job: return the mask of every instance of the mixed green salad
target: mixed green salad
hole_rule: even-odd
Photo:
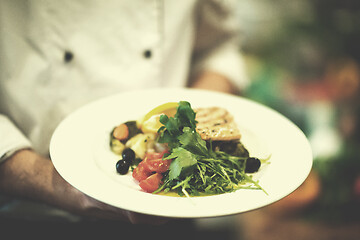
[[[197,130],[196,112],[192,108],[189,102],[181,101],[176,104],[175,115],[159,114],[157,123],[159,127],[156,132],[143,132],[141,126],[135,121],[126,122],[114,128],[110,136],[110,148],[114,152],[122,156],[115,166],[119,174],[127,174],[129,170],[144,191],[155,193],[176,193],[181,196],[196,196],[218,194],[232,192],[241,189],[252,189],[266,191],[252,178],[252,174],[258,171],[262,164],[268,163],[268,159],[261,159],[251,156],[240,140],[232,141],[221,141],[203,140]]]

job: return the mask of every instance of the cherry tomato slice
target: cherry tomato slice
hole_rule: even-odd
[[[161,183],[161,181],[163,177],[161,173],[155,173],[140,182],[139,185],[145,192],[147,192],[151,193],[158,189]]]
[[[159,159],[150,159],[152,160],[147,159],[144,161],[144,165],[143,165],[145,170],[149,172],[153,172],[162,173],[166,172],[168,170],[172,160],[171,159],[167,160],[163,160],[162,158],[157,158]]]
[[[139,182],[143,180],[144,180],[149,177],[152,173],[148,171],[144,168],[144,162],[140,162],[136,168],[134,169],[132,174],[133,178]]]

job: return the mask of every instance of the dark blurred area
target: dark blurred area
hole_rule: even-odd
[[[360,87],[360,2],[355,0],[279,0],[269,1],[261,0],[253,1],[240,1],[238,10],[240,25],[243,30],[242,49],[246,57],[251,84],[243,95],[271,107],[283,114],[300,127],[308,138],[313,150],[314,162],[311,174],[300,188],[284,199],[263,209],[241,215],[243,239],[360,239]]]

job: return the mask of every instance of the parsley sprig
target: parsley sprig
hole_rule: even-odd
[[[162,191],[166,192],[171,191],[176,191],[179,195],[192,196],[196,196],[204,194],[217,194],[235,191],[239,189],[262,189],[257,182],[245,173],[246,157],[241,157],[233,156],[221,151],[213,151],[210,141],[210,147],[207,147],[206,141],[202,140],[200,135],[196,130],[196,122],[195,118],[196,114],[191,107],[190,103],[185,101],[180,101],[175,116],[171,117],[164,115],[160,116],[160,121],[163,125],[159,130],[160,136],[158,140],[161,143],[167,143],[170,149],[170,154],[163,159],[173,159],[168,172],[166,172],[162,182],[164,182],[155,193]]]

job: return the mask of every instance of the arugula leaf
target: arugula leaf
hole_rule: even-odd
[[[169,169],[169,179],[171,180],[176,179],[180,177],[180,175],[183,176],[187,174],[185,173],[191,173],[191,172],[195,166],[196,167],[197,160],[195,155],[183,148],[179,147],[174,149],[173,149],[171,154],[167,157],[164,159],[174,159],[171,163]]]
[[[207,150],[206,142],[201,138],[200,134],[195,131],[190,129],[189,127],[185,127],[183,130],[183,134],[178,137],[179,141],[182,146],[182,147],[186,149],[194,154],[197,154],[202,156],[209,157],[210,155],[208,148]]]
[[[164,125],[166,129],[169,133],[171,135],[175,136],[181,133],[179,129],[179,122],[176,118],[170,117],[170,118],[166,115],[164,114],[160,116],[160,122]]]
[[[175,118],[179,119],[180,127],[189,127],[194,130],[195,130],[197,121],[195,119],[196,114],[191,107],[190,103],[185,101],[180,101],[177,109],[177,113],[175,114]]]
[[[194,131],[195,131],[196,127],[196,122],[195,118],[196,114],[191,107],[190,103],[184,101],[180,101],[178,106],[177,111],[174,117],[169,117],[165,115],[160,115],[160,122],[164,125],[157,131],[161,134],[157,142],[164,143],[168,143],[170,148],[174,148],[177,147],[179,142],[178,137],[183,133],[183,129],[187,127]]]
[[[180,132],[179,127],[178,121],[174,118],[170,118],[166,115],[161,115],[160,118],[160,122],[165,126],[160,127],[158,131],[160,134],[160,136],[158,140],[159,143],[168,143],[168,144],[170,148],[174,148],[178,146],[178,141],[177,136],[181,134],[181,130]]]

